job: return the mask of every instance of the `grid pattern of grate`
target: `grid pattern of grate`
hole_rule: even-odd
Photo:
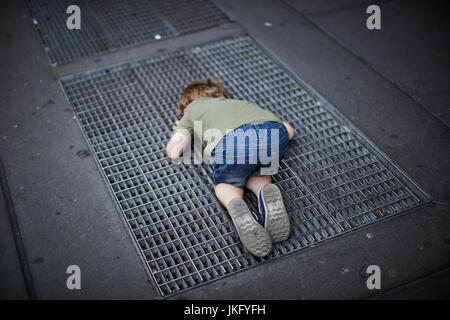
[[[413,207],[429,200],[425,194],[338,114],[323,100],[304,86],[267,55],[248,36],[238,36],[187,49],[161,55],[142,61],[114,66],[110,68],[62,78],[61,84],[74,110],[81,127],[153,277],[162,295],[170,295],[284,255]],[[178,95],[187,82],[204,78],[214,75],[225,84],[233,97],[250,100],[288,120],[296,130],[296,138],[292,141],[280,170],[273,178],[283,191],[284,200],[292,223],[292,233],[289,239],[274,246],[273,252],[266,258],[255,258],[242,247],[229,217],[214,195],[211,177],[212,169],[207,165],[172,165],[165,155],[165,145],[170,137],[175,118]],[[256,206],[254,195],[245,194],[250,206]]]
[[[52,65],[61,64],[111,51],[122,48],[131,47],[204,29],[219,25],[229,21],[225,15],[208,0],[169,0],[165,1],[151,0],[146,1],[134,0],[80,0],[76,1],[68,0],[25,0],[26,5],[35,22],[49,59]],[[69,30],[66,25],[66,21],[69,16],[66,12],[67,7],[74,4],[79,5],[81,12],[81,30]]]

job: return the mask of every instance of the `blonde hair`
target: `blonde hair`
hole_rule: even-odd
[[[183,117],[185,108],[193,101],[198,98],[205,97],[219,98],[218,97],[228,98],[228,92],[220,82],[214,78],[210,77],[206,81],[194,81],[188,84],[188,85],[183,91],[180,97],[179,102],[179,106],[178,115],[180,119]]]

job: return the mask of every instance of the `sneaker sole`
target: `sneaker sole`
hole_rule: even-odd
[[[274,243],[283,241],[289,238],[291,226],[290,225],[290,221],[284,205],[280,190],[275,184],[269,184],[264,186],[261,193],[263,202],[266,204],[266,220],[265,227],[271,238]]]
[[[246,249],[255,256],[260,257],[264,257],[268,255],[272,249],[272,242],[268,233],[252,216],[247,204],[241,199],[232,199],[228,205],[228,211],[233,221],[241,241]]]

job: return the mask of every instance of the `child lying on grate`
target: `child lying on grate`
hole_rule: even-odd
[[[214,170],[213,178],[216,196],[227,209],[243,244],[254,256],[263,257],[269,254],[272,248],[272,243],[286,240],[290,233],[290,221],[285,209],[279,188],[271,182],[271,176],[278,171],[279,162],[283,157],[294,134],[293,128],[272,113],[261,108],[254,103],[228,98],[228,93],[221,83],[210,77],[206,82],[196,81],[189,84],[182,93],[179,102],[179,121],[175,129],[175,133],[167,144],[166,151],[169,158],[176,159],[182,155],[184,150],[190,150],[191,137],[198,136],[205,147],[204,154],[209,158]],[[250,190],[258,197],[258,214],[250,211],[243,199],[244,187]]]

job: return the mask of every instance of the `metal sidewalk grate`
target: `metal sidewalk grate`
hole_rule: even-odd
[[[153,0],[144,1],[136,0],[25,0],[26,5],[35,23],[50,61],[53,66],[123,48],[135,46],[208,28],[229,22],[228,18],[208,0],[167,0],[163,1]],[[66,12],[67,7],[73,4],[79,5],[81,13],[81,30],[69,30],[66,25],[66,21],[69,16]]]
[[[60,82],[91,148],[150,273],[162,295],[171,295],[299,250],[414,207],[429,200],[428,196],[356,129],[325,101],[271,58],[248,36],[238,36],[188,49],[156,56],[144,61],[127,63],[63,78]],[[296,131],[280,170],[274,179],[281,189],[292,224],[291,237],[286,241],[275,245],[272,253],[264,259],[256,258],[243,249],[228,215],[215,197],[211,178],[212,170],[209,165],[172,165],[165,153],[165,145],[169,139],[176,116],[177,99],[182,89],[190,80],[204,79],[211,74],[223,82],[233,97],[250,100],[275,113],[292,124]],[[251,206],[257,205],[254,196],[247,193],[246,197]]]

